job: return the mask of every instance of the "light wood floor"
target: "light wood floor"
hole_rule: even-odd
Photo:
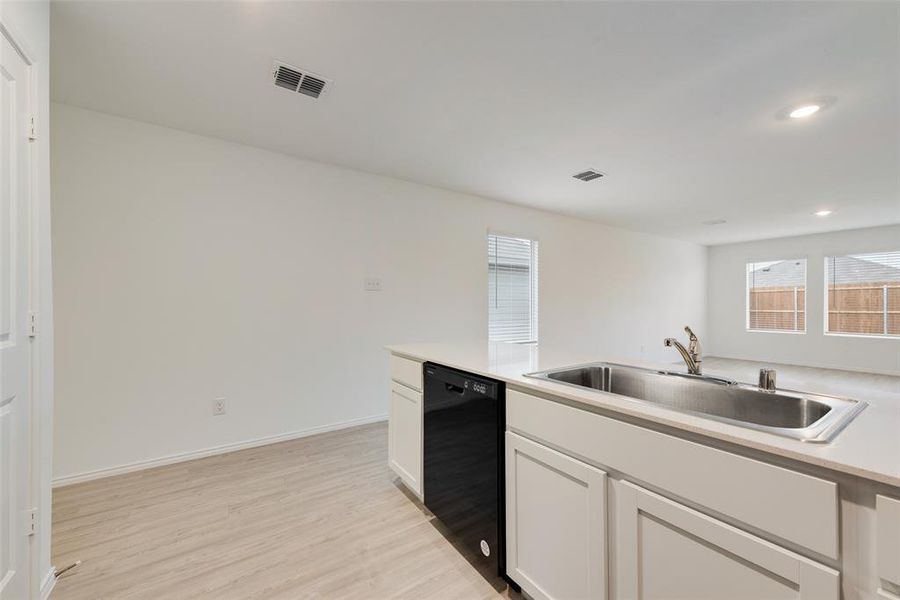
[[[387,426],[380,423],[56,489],[53,498],[52,563],[60,568],[80,558],[84,564],[60,578],[51,599],[262,599],[353,598],[478,599],[520,597],[515,593],[497,590],[477,573],[440,534],[429,515],[403,492],[386,466]]]

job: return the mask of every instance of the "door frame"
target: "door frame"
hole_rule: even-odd
[[[42,345],[37,335],[29,337],[27,385],[27,396],[30,426],[28,433],[29,437],[27,503],[32,510],[42,508],[49,513],[50,506],[40,507],[43,488],[49,489],[50,473],[41,474],[41,451],[50,452],[50,448],[41,449],[43,428],[50,425],[43,423],[44,406],[52,406],[49,393],[53,384],[47,385],[47,375],[42,376]],[[39,179],[39,139],[29,139],[28,160],[28,172],[29,184],[26,202],[27,228],[25,233],[28,237],[27,250],[27,315],[40,315],[41,303],[42,280],[41,257],[40,197],[43,192]],[[33,525],[33,533],[27,538],[22,547],[27,554],[27,562],[29,566],[27,587],[32,598],[48,598],[55,582],[55,570],[52,566],[47,573],[41,573],[41,547],[45,538],[49,544],[49,535],[41,536],[40,521],[50,522],[39,512]],[[36,74],[38,62],[26,39],[9,20],[0,16],[0,33],[16,50],[28,68],[27,97],[27,111],[35,121],[35,128],[39,120],[38,107],[38,78]],[[48,136],[50,132],[44,131],[41,135]]]

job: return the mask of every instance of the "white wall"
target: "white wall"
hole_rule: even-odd
[[[824,335],[824,260],[826,256],[900,249],[900,224],[882,227],[853,230],[710,247],[708,257],[709,305],[707,353],[717,356],[894,374],[900,374],[900,339]],[[807,331],[805,335],[785,333],[746,332],[745,310],[746,262],[806,257],[807,261]]]
[[[41,323],[40,334],[32,342],[32,358],[35,376],[31,387],[32,411],[32,452],[33,476],[31,490],[31,501],[38,510],[38,526],[36,535],[32,537],[32,567],[30,575],[31,592],[35,597],[40,594],[48,594],[53,582],[53,569],[50,564],[51,510],[51,477],[53,397],[53,333],[51,260],[50,243],[50,212],[49,76],[50,40],[49,1],[39,0],[18,2],[5,0],[0,2],[0,20],[26,47],[29,57],[33,60],[32,71],[36,75],[32,90],[38,137],[32,144],[32,157],[34,161],[34,217],[33,264],[36,268],[37,279],[32,290],[31,308],[39,313]]]
[[[415,184],[301,160],[279,154],[62,105],[53,105],[53,148],[55,295],[58,322],[55,476],[59,478],[237,442],[387,414],[385,343],[487,337],[487,230],[491,228],[540,239],[540,334],[543,343],[580,345],[605,355],[676,359],[661,343],[666,335],[678,335],[686,322],[704,330],[706,248],[654,237]],[[211,417],[212,399],[227,396],[227,416]],[[366,276],[382,277],[382,293],[362,291]]]

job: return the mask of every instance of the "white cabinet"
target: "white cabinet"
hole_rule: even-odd
[[[877,570],[879,582],[878,596],[887,600],[900,600],[900,500],[883,495],[876,495],[876,518]]]
[[[606,529],[605,472],[512,433],[506,433],[506,485],[507,573],[535,600],[597,600],[606,598]]]
[[[423,394],[401,383],[392,380],[390,391],[389,440],[389,466],[415,495],[422,499],[423,495],[422,479],[423,475]]]
[[[390,369],[389,444],[388,450],[389,466],[400,479],[420,500],[424,500],[423,476],[424,426],[423,379],[423,363],[393,353],[390,357]]]
[[[422,391],[423,387],[423,363],[410,359],[392,354],[390,357],[390,374],[392,380],[405,385],[417,391]]]
[[[840,576],[838,572],[767,541],[625,481],[614,481],[612,487],[615,509],[614,518],[613,599],[618,600],[757,600],[763,598],[770,600],[840,600]]]
[[[634,481],[638,481],[738,522],[801,546],[836,561],[839,557],[839,514],[838,485],[834,482],[621,421],[561,403],[513,390],[507,390],[507,423],[509,429],[543,441],[569,454],[582,457]]]

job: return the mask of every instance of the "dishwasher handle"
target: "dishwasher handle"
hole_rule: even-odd
[[[446,391],[462,395],[465,393],[465,388],[453,384],[445,381],[445,387]]]
[[[489,398],[497,398],[502,392],[502,384],[496,381],[475,376],[470,373],[467,373],[432,363],[425,363],[425,380],[427,388],[429,380],[434,387],[432,389],[438,390],[444,393],[467,397],[472,396],[483,396]]]

